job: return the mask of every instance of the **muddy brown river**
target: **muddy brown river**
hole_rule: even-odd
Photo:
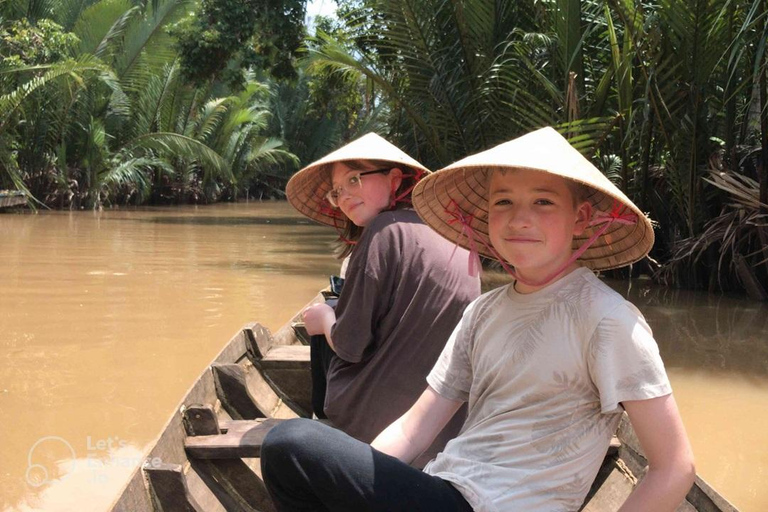
[[[256,320],[276,331],[327,282],[326,276],[339,268],[331,253],[333,231],[306,222],[285,203],[264,203],[192,207],[0,215],[0,511],[101,511],[107,508],[190,386],[226,342],[245,323]],[[699,474],[744,511],[768,511],[768,436],[763,422],[768,420],[768,306],[747,300],[662,288],[640,281],[611,284],[641,307],[656,335],[695,451]]]

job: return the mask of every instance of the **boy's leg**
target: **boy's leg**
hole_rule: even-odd
[[[333,428],[311,420],[299,419],[282,423],[269,432],[264,441],[261,454],[262,476],[278,511],[302,511],[365,512],[370,511],[407,512],[471,512],[471,507],[454,487],[442,479],[428,475]]]
[[[330,347],[324,335],[312,335],[310,338],[310,357],[312,388],[312,405],[313,411],[316,417],[322,419],[326,419],[324,412],[324,405],[326,393],[327,374],[334,352]]]

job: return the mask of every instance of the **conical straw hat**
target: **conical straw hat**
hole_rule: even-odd
[[[340,217],[346,223],[346,218],[340,210],[332,210],[325,197],[331,188],[330,164],[342,162],[361,161],[365,160],[391,162],[395,168],[402,166],[429,173],[427,169],[404,152],[375,133],[368,133],[362,137],[336,150],[307,166],[295,174],[288,182],[286,188],[286,194],[289,201],[300,213],[318,222],[334,227],[338,227]],[[402,170],[407,173],[406,169]]]
[[[465,158],[426,177],[415,188],[412,195],[413,205],[423,220],[444,237],[470,250],[473,244],[467,234],[467,230],[456,218],[456,206],[475,234],[476,249],[484,256],[496,259],[488,249],[491,244],[488,234],[488,198],[490,178],[495,168],[524,169],[547,172],[586,185],[590,190],[587,199],[595,210],[608,214],[622,209],[622,205],[637,216],[637,221],[630,223],[612,222],[605,231],[577,260],[592,270],[606,270],[621,267],[640,260],[648,254],[654,242],[654,234],[651,222],[635,205],[592,164],[550,126],[535,131],[480,153]],[[593,225],[584,234],[574,238],[573,247],[574,252],[603,225]]]

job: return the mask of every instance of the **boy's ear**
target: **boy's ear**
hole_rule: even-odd
[[[576,207],[576,221],[574,231],[574,235],[582,235],[589,226],[589,222],[592,220],[593,210],[592,204],[588,201],[584,201]]]

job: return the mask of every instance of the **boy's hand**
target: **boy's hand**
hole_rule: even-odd
[[[331,307],[326,304],[316,304],[305,309],[302,315],[308,334],[315,335],[324,334],[330,343],[330,331],[336,320],[335,312]]]

